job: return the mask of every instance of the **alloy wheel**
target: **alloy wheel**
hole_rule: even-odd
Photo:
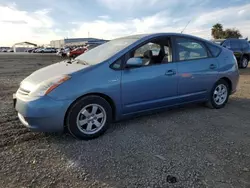
[[[107,117],[106,112],[103,107],[97,104],[90,104],[86,106],[85,106],[78,114],[76,122],[77,124],[78,129],[85,134],[89,134],[88,135],[97,133],[101,128],[105,125]]]
[[[243,67],[247,67],[248,65],[248,59],[247,58],[243,58],[242,65]]]
[[[215,104],[220,105],[222,105],[227,99],[228,92],[227,87],[223,84],[219,84],[215,89],[213,95],[213,99],[215,103]]]

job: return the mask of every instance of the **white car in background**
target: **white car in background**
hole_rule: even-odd
[[[14,52],[14,50],[12,49],[8,49],[7,52]]]
[[[56,49],[54,48],[43,48],[41,51],[41,53],[56,53]]]
[[[59,56],[66,57],[68,52],[70,52],[70,48],[63,48],[57,52],[58,57]]]

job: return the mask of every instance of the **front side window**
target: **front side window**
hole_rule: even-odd
[[[158,44],[152,43],[150,42],[146,44],[136,50],[135,49],[134,57],[143,57],[143,54],[147,51],[151,50],[153,55],[156,56],[158,55],[161,49],[160,45]]]
[[[138,47],[130,52],[129,57],[130,58],[134,57],[137,58],[141,58],[143,63],[142,67],[143,66],[153,65],[157,64],[168,63],[172,61],[172,57],[170,51],[171,48],[170,43],[170,39],[165,37],[161,37],[163,38],[156,39],[147,43],[143,45]]]
[[[207,50],[206,49],[204,45],[200,42],[192,39],[184,38],[176,38],[176,43],[177,57],[179,61],[192,60],[196,59],[207,58],[208,56]]]

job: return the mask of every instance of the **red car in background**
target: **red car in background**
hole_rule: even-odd
[[[73,58],[74,58],[80,55],[88,50],[88,48],[84,47],[80,47],[75,49],[74,49],[68,52],[67,55],[68,57]]]

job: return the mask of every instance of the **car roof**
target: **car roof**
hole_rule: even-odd
[[[214,39],[211,41],[218,42],[222,42],[228,39]]]
[[[196,36],[180,33],[169,33],[165,32],[167,33],[153,33],[143,34],[139,34],[131,35],[119,38],[120,39],[130,38],[139,39],[147,37],[156,37],[160,36],[158,37],[163,36],[183,36],[195,38],[199,38],[198,37],[194,37]],[[200,37],[199,39],[201,39]]]
[[[213,44],[215,44],[205,39],[191,35],[187,34],[179,33],[150,33],[148,34],[139,34],[133,35],[117,38],[118,39],[139,39],[137,40],[142,39],[148,39],[156,37],[167,36],[172,36],[185,37],[192,38],[198,40],[205,41],[203,42],[208,42]]]
[[[225,39],[215,39],[211,41],[213,41],[220,42],[218,41],[222,42],[226,40],[235,40],[246,41],[244,40],[248,41],[245,39],[232,38],[229,38]]]
[[[217,44],[212,41],[207,40],[202,38],[187,34],[179,33],[151,33],[147,34],[140,34],[127,36],[119,38],[116,39],[138,39],[138,41],[151,39],[155,37],[173,36],[182,37],[193,38],[191,39],[197,40],[208,43],[209,44],[214,45],[220,48],[221,48],[221,46]]]

